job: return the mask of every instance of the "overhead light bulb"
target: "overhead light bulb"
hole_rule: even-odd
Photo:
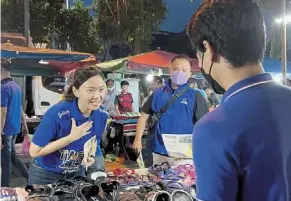
[[[152,74],[148,74],[146,77],[146,81],[148,82],[152,82],[154,77],[154,75]]]

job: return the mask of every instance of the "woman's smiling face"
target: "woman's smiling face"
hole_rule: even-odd
[[[87,111],[97,110],[103,103],[104,98],[107,92],[107,88],[105,83],[103,79],[100,75],[97,75],[90,78],[79,87],[79,89],[74,88],[73,91],[75,95],[78,98],[78,102],[80,109]]]

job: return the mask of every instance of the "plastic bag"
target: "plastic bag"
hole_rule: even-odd
[[[22,145],[22,155],[28,156],[27,155],[29,154],[29,150],[30,144],[31,143],[29,138],[28,135],[25,135],[24,138]]]

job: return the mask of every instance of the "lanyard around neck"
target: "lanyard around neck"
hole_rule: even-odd
[[[247,89],[260,85],[270,83],[275,81],[273,80],[266,80],[268,81],[263,81],[254,83],[241,88],[229,95],[224,101],[224,102],[226,101],[233,96]]]

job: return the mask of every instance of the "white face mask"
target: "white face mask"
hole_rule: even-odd
[[[111,87],[107,89],[109,90],[107,91],[111,92],[115,89],[112,87]]]

